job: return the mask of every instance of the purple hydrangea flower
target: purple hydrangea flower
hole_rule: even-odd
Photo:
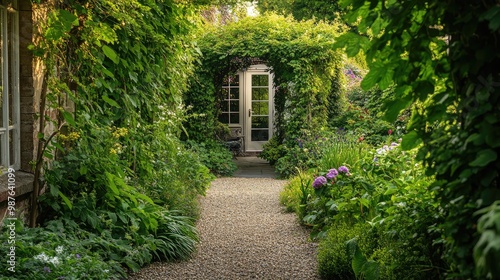
[[[326,178],[331,180],[331,179],[335,178],[338,174],[338,172],[334,167],[332,170],[331,168],[327,174],[326,173]]]
[[[327,183],[327,179],[323,176],[320,176],[316,178],[315,179],[312,186],[314,187],[312,188],[318,189],[320,188]]]
[[[341,166],[338,168],[338,172],[343,173],[347,173],[345,174],[349,173],[349,171],[347,167],[345,166]]]
[[[49,267],[44,267],[44,271],[48,273],[52,272],[51,271]]]

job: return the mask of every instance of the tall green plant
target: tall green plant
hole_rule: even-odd
[[[365,52],[370,70],[361,84],[365,90],[377,84],[382,90],[395,84],[394,99],[386,104],[386,118],[392,122],[401,111],[416,102],[408,129],[409,133],[403,139],[404,149],[420,146],[420,158],[426,161],[429,172],[436,175],[437,200],[442,205],[447,217],[441,227],[445,238],[435,242],[444,242],[448,249],[443,257],[451,264],[448,274],[449,278],[485,277],[490,268],[475,271],[470,265],[474,261],[472,251],[478,240],[476,211],[491,204],[500,198],[499,179],[500,162],[498,158],[500,145],[497,140],[500,136],[500,73],[497,66],[500,62],[499,47],[499,10],[497,1],[492,0],[475,3],[461,3],[453,1],[356,1],[344,0],[341,5],[352,8],[346,19],[350,23],[357,22],[360,34],[347,33],[339,38],[338,47],[344,47],[349,55],[355,55],[361,50]]]

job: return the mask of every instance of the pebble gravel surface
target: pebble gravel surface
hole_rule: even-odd
[[[197,224],[200,237],[197,252],[191,260],[174,263],[155,263],[137,273],[131,275],[129,279],[145,280],[166,279],[285,279],[318,279],[316,258],[317,248],[315,244],[308,241],[308,232],[298,224],[294,213],[285,213],[283,208],[279,203],[279,193],[287,181],[265,178],[221,178],[214,181],[206,196],[201,199],[201,216]]]

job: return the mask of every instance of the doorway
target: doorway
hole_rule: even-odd
[[[269,71],[269,67],[260,63],[259,65],[253,65],[248,68],[241,71],[234,75],[229,75],[224,79],[222,92],[224,96],[221,106],[221,113],[218,120],[228,125],[231,131],[237,131],[234,136],[242,136],[243,140],[243,148],[244,152],[259,152],[263,150],[263,145],[269,141],[273,134],[274,100],[273,75]]]
[[[273,133],[273,118],[274,114],[273,93],[273,78],[267,66],[263,65],[256,65],[250,67],[244,74],[244,100],[245,120],[244,124],[245,138],[245,150],[249,152],[254,151],[262,151],[263,145],[269,141]]]

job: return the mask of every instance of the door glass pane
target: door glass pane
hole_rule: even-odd
[[[269,139],[269,131],[267,130],[252,130],[251,133],[251,141],[268,141]]]
[[[252,86],[268,86],[268,82],[269,80],[268,75],[252,75]]]
[[[252,101],[252,106],[253,114],[256,115],[265,115],[267,116],[269,112],[268,103],[269,102],[258,102],[254,101],[253,103]]]
[[[259,117],[253,117],[252,120],[252,128],[268,128],[269,126],[269,117],[267,116],[263,116]]]
[[[268,88],[253,88],[252,91],[252,100],[268,100],[269,93]]]

